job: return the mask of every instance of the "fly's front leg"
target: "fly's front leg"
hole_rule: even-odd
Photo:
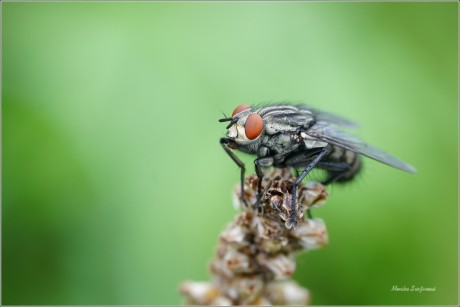
[[[261,211],[260,203],[262,195],[262,184],[263,176],[262,167],[268,167],[272,165],[273,163],[273,157],[261,157],[263,158],[259,158],[254,161],[256,173],[258,177],[258,185],[256,201],[255,207],[257,211]]]
[[[313,169],[324,156],[329,152],[326,146],[319,153],[308,165],[302,172],[295,182],[292,189],[292,195],[290,213],[290,217],[286,222],[286,226],[289,230],[292,227],[296,228],[298,226],[297,217],[296,205],[297,195],[297,188],[298,186],[309,172]]]
[[[226,138],[221,138],[220,141],[221,146],[222,146],[225,151],[230,157],[240,168],[240,182],[241,186],[240,195],[240,199],[241,199],[247,208],[248,205],[244,197],[244,184],[245,170],[245,166],[243,162],[234,154],[228,146],[230,144],[230,140]]]

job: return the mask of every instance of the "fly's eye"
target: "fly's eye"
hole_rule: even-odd
[[[232,113],[232,117],[241,112],[245,110],[250,108],[250,106],[246,104],[242,105],[240,105],[236,107]]]
[[[248,117],[245,124],[245,133],[247,138],[251,140],[257,138],[261,133],[263,129],[263,121],[260,115],[258,114],[252,114],[248,116]]]

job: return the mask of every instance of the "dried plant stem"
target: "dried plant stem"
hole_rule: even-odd
[[[300,185],[298,191],[298,202],[296,206],[299,227],[290,230],[286,221],[290,215],[291,190],[295,177],[286,169],[275,169],[264,177],[262,184],[261,212],[256,212],[254,206],[256,199],[258,179],[254,174],[245,179],[245,194],[243,198],[248,206],[243,203],[239,194],[239,188],[235,189],[235,206],[241,209],[241,213],[234,219],[220,235],[216,256],[210,266],[212,277],[212,282],[196,282],[188,281],[181,284],[181,292],[186,300],[186,304],[201,305],[307,305],[310,300],[309,291],[291,279],[295,269],[295,253],[302,250],[310,250],[324,247],[329,242],[325,226],[321,219],[304,219],[304,213],[307,208],[322,206],[327,198],[327,193],[321,184],[314,182]]]

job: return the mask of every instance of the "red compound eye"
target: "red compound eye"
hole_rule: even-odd
[[[245,110],[250,108],[250,106],[246,104],[242,104],[244,105],[240,105],[235,108],[232,114],[232,117],[237,114]]]
[[[245,124],[245,133],[247,138],[251,140],[257,138],[261,133],[263,129],[263,121],[260,115],[258,114],[252,114],[248,116],[248,117]]]

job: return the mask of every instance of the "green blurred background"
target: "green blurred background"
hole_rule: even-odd
[[[219,233],[236,213],[231,204],[231,192],[239,177],[239,171],[217,142],[225,132],[225,125],[217,122],[224,112],[228,115],[238,104],[282,101],[302,101],[360,122],[359,136],[419,168],[414,176],[366,159],[364,173],[351,185],[330,187],[329,202],[313,214],[326,220],[331,244],[325,249],[299,255],[295,278],[312,292],[313,304],[394,305],[421,304],[457,304],[457,145],[457,3],[235,3],[231,2],[163,3],[132,3],[3,3],[3,195],[3,258],[3,304],[40,305],[181,304],[178,286],[182,280],[209,280],[208,263],[212,260]],[[436,287],[436,292],[414,293],[391,292],[393,285]],[[244,157],[252,173],[251,157]]]

